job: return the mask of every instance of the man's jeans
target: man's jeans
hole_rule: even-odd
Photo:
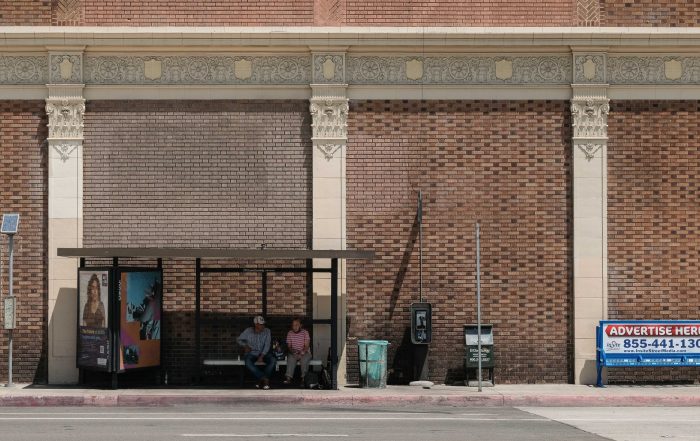
[[[265,364],[264,370],[262,370],[257,366],[255,364],[258,358],[258,355],[253,355],[249,351],[244,358],[246,367],[254,376],[259,382],[263,377],[269,379],[276,365],[276,358],[269,353],[263,356],[263,360]]]

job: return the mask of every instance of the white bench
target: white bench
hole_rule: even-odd
[[[207,359],[203,360],[203,365],[205,366],[216,367],[231,366],[244,367],[245,361],[241,358],[236,359]],[[311,359],[308,365],[314,370],[320,370],[323,365],[322,360]],[[277,360],[276,369],[278,372],[281,365],[286,367],[287,363],[286,359],[282,360]],[[245,369],[241,369],[240,374],[240,384],[243,385]],[[264,366],[265,362],[256,362],[256,365],[260,366]]]

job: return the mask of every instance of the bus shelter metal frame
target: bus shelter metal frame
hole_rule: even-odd
[[[87,258],[111,258],[114,266],[118,266],[120,258],[158,258],[158,266],[161,267],[163,258],[195,258],[195,344],[194,371],[199,379],[201,368],[201,275],[207,273],[235,273],[256,272],[261,273],[262,316],[267,316],[267,274],[272,273],[306,273],[306,296],[310,295],[313,288],[313,273],[329,273],[331,277],[331,319],[312,319],[312,324],[329,324],[331,329],[330,356],[330,371],[333,390],[338,388],[337,374],[338,368],[338,285],[339,259],[363,259],[370,260],[374,258],[374,251],[362,250],[322,250],[266,249],[150,248],[59,248],[56,253],[60,257],[78,257],[83,267]],[[202,259],[269,260],[305,260],[305,267],[278,267],[252,268],[244,266],[226,267],[202,267]],[[313,259],[330,259],[330,268],[316,268],[313,264]]]

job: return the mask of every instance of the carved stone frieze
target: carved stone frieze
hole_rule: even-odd
[[[48,83],[48,56],[0,56],[0,84],[44,84]]]
[[[345,67],[344,62],[345,58],[343,54],[313,54],[313,81],[317,84],[330,83],[341,84],[345,82]]]
[[[66,140],[78,140],[83,139],[83,118],[85,110],[85,99],[68,98],[62,99],[48,98],[46,104],[46,111],[48,116],[49,138],[50,141]]]
[[[586,100],[572,100],[571,109],[573,120],[572,124],[574,129],[574,138],[607,138],[607,117],[609,113],[609,107],[608,100],[596,100],[588,99]]]
[[[399,57],[365,56],[352,56],[347,58],[347,78],[349,84],[570,84],[572,76],[572,57],[562,55],[552,56],[500,56],[492,57],[470,56],[428,56],[424,57],[406,56]],[[421,62],[422,76],[416,76],[410,63]]]
[[[78,84],[82,83],[82,54],[78,53],[68,53],[64,54],[58,53],[52,53],[50,56],[50,82],[54,84]]]
[[[262,84],[311,84],[311,59],[307,56],[243,56],[104,56],[86,57],[85,70],[85,84]]]
[[[609,56],[607,66],[607,76],[610,84],[685,84],[689,85],[700,84],[700,57],[674,56]]]
[[[347,142],[347,123],[349,107],[348,100],[346,96],[346,85],[332,86],[312,85],[313,94],[310,100],[310,112],[312,119],[312,141],[314,145],[324,156],[326,160],[331,160],[334,156]]]
[[[606,72],[606,56],[603,54],[574,54],[574,84],[600,84],[606,82],[605,74]]]

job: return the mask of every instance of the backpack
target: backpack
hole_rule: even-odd
[[[324,367],[321,371],[319,377],[319,383],[320,389],[332,389],[332,384],[330,376],[328,370]]]

